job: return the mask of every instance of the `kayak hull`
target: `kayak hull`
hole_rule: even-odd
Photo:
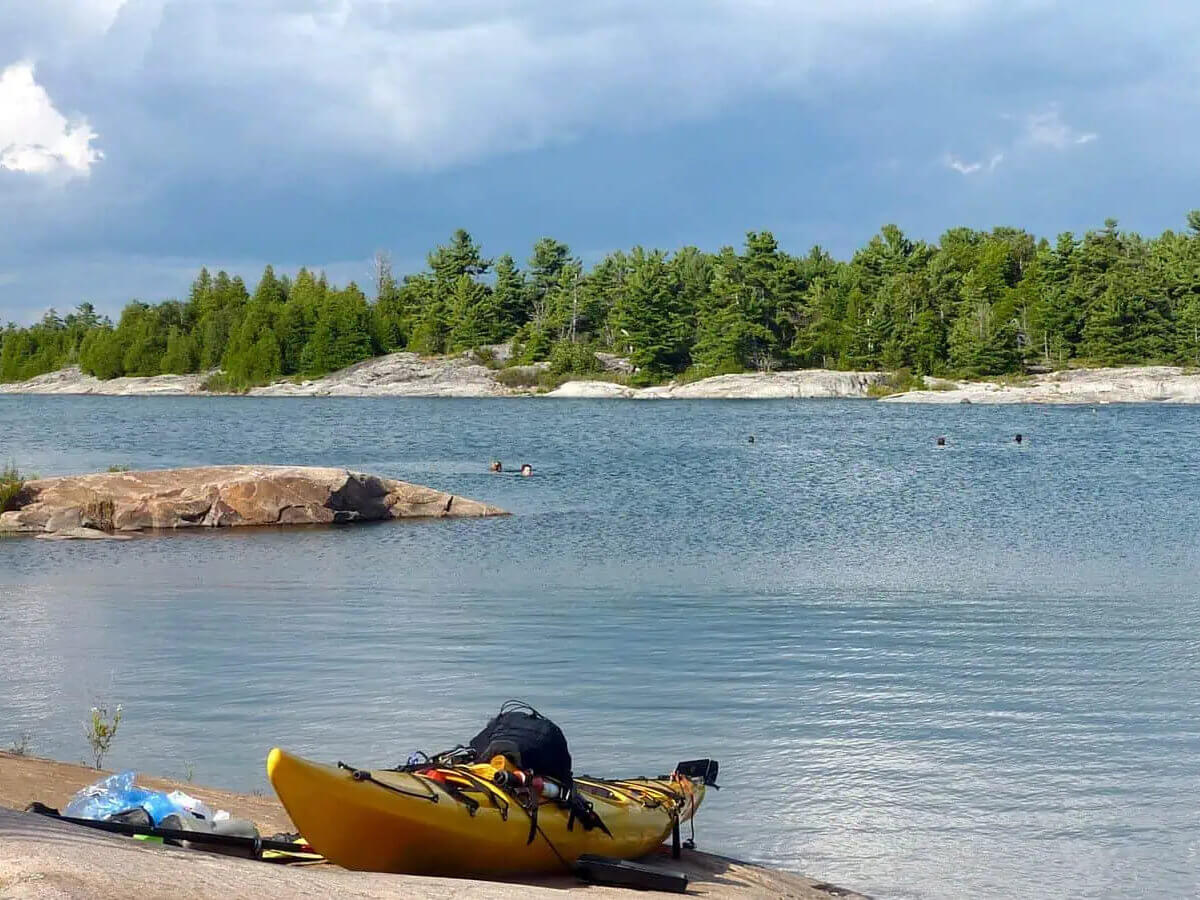
[[[272,785],[296,827],[313,848],[334,863],[355,870],[468,877],[505,877],[568,871],[582,853],[634,859],[653,851],[671,834],[673,822],[688,820],[703,799],[704,785],[689,779],[642,780],[611,782],[581,780],[579,786],[611,834],[599,828],[586,829],[577,821],[569,824],[567,811],[546,800],[537,808],[536,827],[520,804],[490,782],[495,770],[485,764],[414,773],[379,770],[366,773],[311,762],[276,748],[268,756],[267,769]],[[461,800],[463,790],[476,805]]]

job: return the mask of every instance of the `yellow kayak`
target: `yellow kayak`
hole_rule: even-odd
[[[632,859],[647,855],[694,815],[715,775],[716,764],[703,761],[712,771],[686,764],[666,778],[605,781],[575,777],[575,789],[603,823],[589,828],[563,806],[539,792],[507,790],[494,782],[500,769],[490,763],[428,766],[417,770],[358,770],[341,763],[336,767],[312,762],[275,748],[268,754],[267,770],[270,781],[296,827],[315,850],[334,863],[350,869],[399,873],[491,877],[560,872],[571,869],[582,853]]]

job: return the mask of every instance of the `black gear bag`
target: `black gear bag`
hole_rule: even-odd
[[[554,723],[523,702],[510,700],[503,705],[499,713],[468,743],[477,761],[486,762],[498,755],[505,756],[518,768],[555,779],[565,787],[572,785],[572,761],[567,741],[561,729]]]

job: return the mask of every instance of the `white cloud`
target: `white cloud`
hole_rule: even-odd
[[[1006,155],[1002,152],[997,152],[985,161],[966,162],[951,154],[947,154],[944,158],[944,162],[947,167],[963,175],[967,176],[981,172],[993,172],[1003,161]]]
[[[1008,150],[996,152],[987,160],[967,162],[952,154],[947,154],[942,158],[945,166],[965,176],[994,171],[1005,159],[1010,152],[1049,150],[1062,152],[1078,146],[1088,144],[1098,139],[1098,133],[1077,130],[1064,122],[1057,107],[1051,107],[1044,110],[1028,114],[1020,118],[1021,132],[1012,140]],[[1016,117],[1006,115],[1001,118],[1012,120]]]
[[[35,81],[33,63],[23,62],[11,65],[0,73],[0,168],[29,174],[87,176],[94,164],[103,158],[103,154],[91,144],[98,137],[84,118],[71,123],[56,108],[44,88]]]
[[[1061,151],[1074,146],[1086,144],[1096,140],[1099,136],[1094,132],[1080,132],[1063,121],[1057,108],[1053,107],[1025,116],[1023,139],[1029,145],[1047,147]]]

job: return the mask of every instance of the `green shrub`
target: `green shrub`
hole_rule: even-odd
[[[1012,373],[986,377],[979,380],[1009,387],[1017,387],[1028,386],[1036,383],[1035,377],[1031,375]]]
[[[593,350],[587,345],[564,340],[556,343],[551,352],[549,359],[549,371],[555,375],[581,374],[585,375],[602,371],[603,367]]]
[[[924,379],[907,368],[901,368],[889,374],[883,380],[870,384],[867,393],[869,397],[883,397],[915,390],[921,390],[925,388]]]
[[[219,371],[211,374],[204,379],[200,386],[201,391],[216,393],[245,393],[249,387],[237,387],[224,372]]]
[[[107,472],[112,473],[122,473],[131,471],[131,467],[129,465],[121,464],[114,464],[107,467]]]
[[[111,713],[106,705],[100,705],[92,707],[90,720],[85,727],[85,734],[91,748],[96,769],[102,768],[103,761],[116,737],[123,713],[122,706],[118,704]]]
[[[500,370],[496,374],[496,378],[499,383],[508,387],[518,389],[532,389],[539,386],[541,373],[538,368],[527,366],[514,366]]]
[[[546,360],[553,348],[553,341],[549,333],[544,329],[535,327],[533,323],[526,323],[514,338],[514,344],[511,357],[516,363],[525,364]]]
[[[24,486],[26,480],[13,464],[9,462],[0,471],[0,512],[7,511],[14,503]]]

